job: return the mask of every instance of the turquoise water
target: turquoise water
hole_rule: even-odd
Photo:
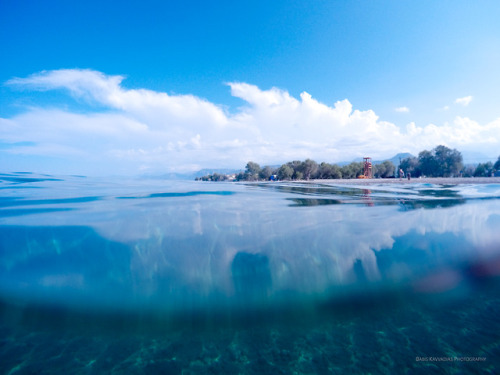
[[[290,374],[499,373],[500,367],[500,184],[468,185],[392,184],[350,185],[283,183],[251,184],[47,176],[24,173],[0,174],[0,373],[11,374],[155,374],[203,374],[207,373],[250,374]]]

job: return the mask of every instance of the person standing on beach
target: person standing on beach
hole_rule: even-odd
[[[403,177],[404,179],[404,173],[402,169],[400,167],[399,174],[400,179],[401,181]]]

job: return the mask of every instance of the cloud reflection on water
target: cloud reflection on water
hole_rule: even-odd
[[[265,185],[199,184],[186,183],[175,191],[157,191],[158,186],[132,200],[114,199],[124,194],[102,194],[102,199],[60,199],[49,202],[48,207],[74,208],[70,211],[35,215],[2,217],[2,225],[22,225],[24,229],[23,235],[2,240],[4,248],[16,247],[18,253],[3,252],[2,268],[27,265],[34,248],[47,251],[45,258],[57,260],[56,267],[45,269],[35,262],[30,265],[39,279],[23,280],[19,275],[9,274],[11,285],[25,283],[28,287],[41,286],[47,291],[59,288],[67,280],[69,289],[78,285],[82,298],[102,300],[108,292],[110,298],[122,298],[121,303],[137,303],[141,301],[168,308],[234,301],[243,293],[255,303],[300,298],[322,298],[346,289],[362,290],[368,287],[391,288],[404,285],[437,273],[436,280],[455,280],[451,277],[439,277],[440,269],[448,270],[448,276],[464,264],[486,261],[499,254],[500,235],[497,230],[500,219],[500,199],[465,199],[456,188],[422,187],[394,190],[375,187],[369,190],[350,187],[314,187],[280,184]],[[87,239],[97,235],[103,240],[95,239],[101,249],[120,248],[112,253],[95,249],[86,254],[97,264],[108,264],[114,273],[91,273],[91,263],[83,263],[65,276],[68,264],[85,255],[80,252],[89,248]],[[54,226],[51,239],[53,244],[65,237],[62,248],[65,258],[47,248],[48,239],[41,241],[35,226],[41,223]],[[71,226],[92,228],[91,237],[76,235]],[[102,288],[111,279],[122,291],[113,297],[112,289]],[[206,189],[203,194],[187,194],[200,190],[200,186]],[[290,205],[290,201],[312,203]]]

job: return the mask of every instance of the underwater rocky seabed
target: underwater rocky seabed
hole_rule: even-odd
[[[500,369],[500,255],[498,230],[500,186],[465,186],[433,185],[366,187],[299,184],[172,184],[116,183],[11,174],[3,178],[0,207],[0,374],[343,374],[498,373]]]
[[[108,326],[84,325],[75,329],[65,325],[63,316],[55,315],[62,320],[51,321],[46,317],[35,327],[29,324],[19,327],[2,324],[0,331],[0,372],[7,374],[202,374],[392,374],[428,374],[498,373],[500,363],[500,332],[498,320],[500,303],[496,285],[492,289],[476,294],[473,298],[453,300],[446,303],[430,298],[402,305],[392,302],[389,309],[385,303],[352,307],[338,316],[334,309],[316,321],[305,315],[305,320],[294,319],[293,323],[280,321],[277,316],[273,322],[253,321],[215,327],[184,326],[155,332],[157,328],[135,329],[128,326],[119,331]],[[427,357],[436,357],[435,361],[423,361]],[[453,357],[462,357],[461,360],[449,361]]]

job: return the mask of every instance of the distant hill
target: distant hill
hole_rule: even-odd
[[[399,153],[393,157],[389,159],[387,159],[375,161],[371,162],[374,164],[380,164],[384,162],[385,161],[390,161],[396,166],[398,166],[400,164],[400,160],[404,160],[406,158],[413,157],[415,156],[409,153]]]
[[[489,161],[493,162],[494,164],[498,157],[498,155],[486,155],[480,152],[469,151],[466,151],[462,152],[464,164],[467,165],[472,165],[476,166],[480,163],[485,163]]]

